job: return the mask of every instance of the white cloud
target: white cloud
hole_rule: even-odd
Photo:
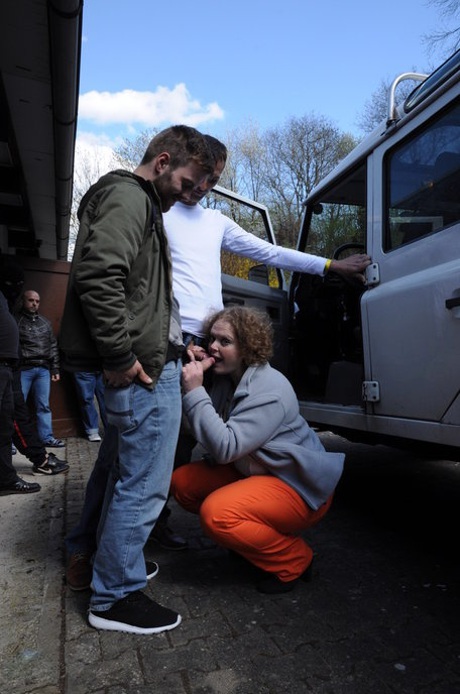
[[[192,98],[185,85],[182,83],[175,86],[172,90],[166,87],[159,86],[155,92],[146,91],[142,92],[127,89],[116,93],[91,91],[80,96],[79,105],[79,118],[103,125],[122,123],[127,125],[136,124],[146,127],[156,127],[165,123],[180,123],[196,127],[209,121],[220,120],[224,117],[224,113],[220,106],[215,102],[202,106],[199,100]]]
[[[80,195],[103,174],[117,167],[114,161],[114,151],[118,143],[110,141],[106,136],[96,135],[92,133],[83,132],[78,134],[75,150],[74,185]]]

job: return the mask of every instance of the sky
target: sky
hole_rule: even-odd
[[[97,148],[99,156],[146,129],[163,128],[176,123],[185,123],[225,140],[225,134],[253,123],[263,130],[282,125],[291,117],[310,115],[326,117],[343,131],[362,137],[357,121],[366,104],[384,80],[390,81],[403,72],[429,72],[443,60],[438,54],[430,55],[424,37],[442,27],[439,10],[427,0],[314,0],[283,0],[277,3],[266,0],[204,0],[200,2],[136,0],[86,0],[84,7],[78,131],[77,142],[81,147]]]

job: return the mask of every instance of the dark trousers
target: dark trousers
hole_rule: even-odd
[[[12,462],[12,448],[13,422],[13,415],[14,409],[12,387],[12,370],[9,366],[0,365],[0,487],[5,487],[15,483],[18,477]]]

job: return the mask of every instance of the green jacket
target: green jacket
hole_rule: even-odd
[[[107,174],[90,188],[82,200],[78,213],[80,225],[70,276],[60,333],[60,345],[62,352],[62,367],[71,370],[124,370],[132,366],[137,358],[154,383],[162,370],[167,350],[172,299],[172,279],[170,255],[163,224],[160,201],[153,185],[126,171],[119,170]]]

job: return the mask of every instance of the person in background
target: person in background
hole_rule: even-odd
[[[105,381],[105,397],[108,422],[116,430],[118,458],[112,461],[98,528],[97,546],[93,563],[88,621],[93,628],[141,634],[157,633],[177,627],[182,619],[178,613],[153,601],[143,592],[147,579],[143,548],[167,498],[181,414],[180,393],[180,359],[183,347],[179,313],[172,292],[172,271],[162,215],[179,199],[188,199],[193,189],[212,171],[213,161],[206,141],[196,129],[181,125],[163,130],[152,139],[140,164],[134,172],[116,171],[101,177],[83,197],[78,213],[80,224],[70,275],[60,335],[64,366],[73,372],[103,369]]]
[[[101,442],[101,437],[99,431],[99,415],[105,431],[107,424],[104,399],[104,389],[103,376],[102,372],[90,372],[80,371],[73,374],[81,415],[83,427],[88,441],[93,442]],[[95,397],[98,404],[99,413],[95,405]]]
[[[53,452],[48,452],[43,444],[40,440],[35,424],[31,418],[27,404],[24,399],[21,383],[21,377],[20,372],[16,367],[13,371],[13,382],[12,382],[14,406],[14,429],[12,437],[14,448],[27,458],[33,464],[33,472],[46,475],[53,475],[68,472],[69,466],[66,461],[59,459]]]
[[[300,533],[319,522],[329,510],[334,490],[342,473],[345,454],[326,452],[318,437],[300,414],[297,398],[289,381],[268,363],[272,350],[272,328],[268,315],[246,307],[230,307],[210,316],[204,332],[208,357],[196,362],[193,351],[188,351],[191,361],[182,368],[183,410],[194,435],[204,452],[202,459],[179,467],[173,473],[171,487],[174,497],[183,508],[199,515],[204,532],[218,544],[238,554],[260,570],[257,587],[263,593],[285,593],[293,589],[301,578],[310,580],[313,552]],[[213,375],[209,394],[203,386],[203,374],[211,367]]]
[[[11,313],[11,308],[23,289],[24,281],[24,273],[22,267],[13,261],[1,255],[0,260],[0,495],[37,493],[41,488],[39,484],[27,482],[18,476],[12,462],[12,439],[14,424],[14,405],[12,385],[13,379],[13,369],[18,360],[19,340],[19,335],[17,323]]]
[[[53,447],[65,447],[64,442],[54,436],[52,425],[52,415],[49,403],[51,382],[56,382],[60,381],[59,368],[59,358],[57,342],[50,321],[39,313],[40,297],[36,291],[28,290],[23,293],[22,300],[22,307],[17,317],[19,331],[21,384],[24,397],[26,403],[30,392],[34,400],[36,412],[38,434],[44,446]]]

